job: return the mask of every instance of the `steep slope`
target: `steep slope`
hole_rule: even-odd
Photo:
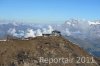
[[[67,40],[62,37],[59,37],[52,36],[48,37],[37,37],[30,40],[11,40],[4,42],[0,42],[0,66],[98,66],[98,65],[92,57],[93,56],[91,56],[81,48],[74,44],[73,44]]]

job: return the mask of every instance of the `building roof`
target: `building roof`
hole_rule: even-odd
[[[55,30],[51,32],[62,33],[60,31]]]

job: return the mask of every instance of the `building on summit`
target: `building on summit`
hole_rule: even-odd
[[[56,30],[54,30],[54,32],[53,30],[51,34],[43,34],[41,35],[45,37],[54,36],[61,36],[61,32]]]

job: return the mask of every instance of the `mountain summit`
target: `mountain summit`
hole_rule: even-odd
[[[0,66],[98,66],[98,65],[92,56],[90,55],[81,48],[78,46],[60,36],[50,36],[44,37],[43,36],[39,37],[32,38],[29,40],[19,40],[21,39],[17,40],[17,39],[5,41],[0,41]]]

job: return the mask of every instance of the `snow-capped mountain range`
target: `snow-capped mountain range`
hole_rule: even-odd
[[[99,46],[100,40],[100,20],[96,20],[92,21],[85,20],[69,19],[70,20],[66,20],[65,23],[61,24],[54,24],[50,25],[52,24],[49,25],[45,24],[47,25],[43,24],[42,25],[40,24],[30,24],[20,23],[14,22],[6,23],[0,22],[0,40],[1,38],[0,42],[1,40],[5,40],[8,34],[9,35],[10,35],[18,37],[26,37],[24,38],[31,37],[42,36],[43,32],[44,33],[50,34],[53,30],[57,30],[61,32],[64,37],[65,37],[74,43],[79,45],[79,46],[83,48],[95,56],[96,56],[100,57],[100,44]]]

